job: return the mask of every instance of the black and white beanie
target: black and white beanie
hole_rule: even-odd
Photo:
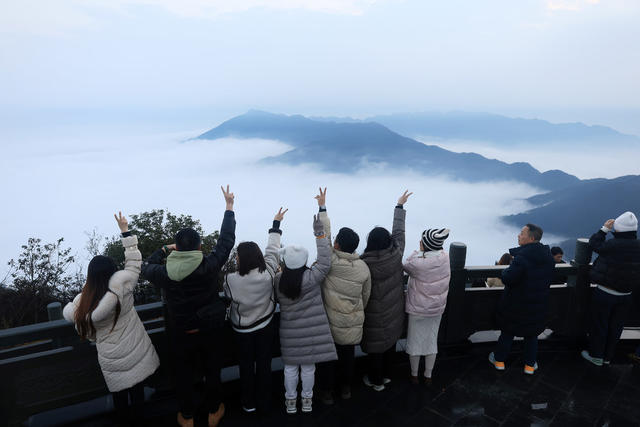
[[[446,228],[441,228],[439,229],[428,229],[423,232],[421,240],[425,251],[433,251],[442,250],[444,242],[448,237],[450,230]]]

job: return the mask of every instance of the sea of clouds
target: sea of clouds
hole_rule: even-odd
[[[394,206],[405,188],[415,193],[407,204],[407,244],[405,256],[417,248],[422,229],[434,227],[448,227],[452,231],[446,246],[455,240],[468,244],[467,265],[491,265],[507,249],[516,245],[517,228],[501,224],[499,216],[523,211],[530,207],[524,199],[541,191],[527,185],[511,182],[464,183],[371,165],[355,175],[328,173],[311,164],[287,165],[260,162],[265,158],[286,152],[290,147],[277,141],[228,139],[215,141],[190,140],[200,129],[159,135],[93,132],[89,135],[55,136],[39,134],[30,139],[15,135],[4,141],[2,193],[7,203],[0,213],[3,230],[3,244],[0,248],[1,276],[7,272],[6,262],[17,257],[28,237],[38,237],[47,243],[63,236],[67,245],[73,248],[81,268],[87,264],[86,233],[94,230],[109,237],[118,233],[113,213],[120,210],[126,215],[161,208],[199,218],[206,232],[219,229],[225,203],[219,186],[229,184],[236,197],[237,241],[253,240],[264,246],[274,214],[281,206],[289,209],[283,224],[283,243],[307,245],[313,257],[315,252],[311,218],[317,211],[316,195],[319,186],[328,187],[327,205],[333,229],[348,225],[359,233],[361,241],[359,252],[364,249],[367,233],[375,226],[391,227]],[[545,236],[547,242],[560,240],[560,236]]]

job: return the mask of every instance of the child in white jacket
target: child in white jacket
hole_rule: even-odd
[[[446,306],[450,276],[450,267],[448,254],[443,250],[443,244],[449,234],[449,229],[428,229],[423,232],[420,242],[420,251],[414,251],[402,266],[409,276],[405,310],[409,314],[406,352],[410,355],[411,375],[411,380],[413,384],[418,384],[418,369],[421,356],[425,356],[425,383],[431,385],[431,376],[437,353],[437,341],[439,325]]]

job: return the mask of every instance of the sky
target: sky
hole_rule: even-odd
[[[24,0],[0,4],[0,112],[34,118],[33,111],[68,109],[107,111],[163,109],[183,110],[205,109],[217,121],[253,108],[290,113],[362,116],[388,112],[458,109],[504,113],[518,116],[608,124],[626,132],[640,134],[640,82],[640,55],[637,49],[640,38],[640,2],[629,0],[497,0],[481,1],[377,0],[104,0]]]

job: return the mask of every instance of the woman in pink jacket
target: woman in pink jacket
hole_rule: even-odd
[[[420,245],[420,251],[414,251],[402,266],[409,276],[405,310],[409,314],[406,352],[410,355],[411,375],[411,383],[418,384],[418,369],[421,356],[425,356],[425,370],[424,375],[426,384],[431,385],[431,376],[437,353],[437,343],[438,331],[442,315],[445,309],[449,287],[450,273],[449,255],[443,250],[443,244],[449,234],[449,229],[426,229],[422,234]]]

